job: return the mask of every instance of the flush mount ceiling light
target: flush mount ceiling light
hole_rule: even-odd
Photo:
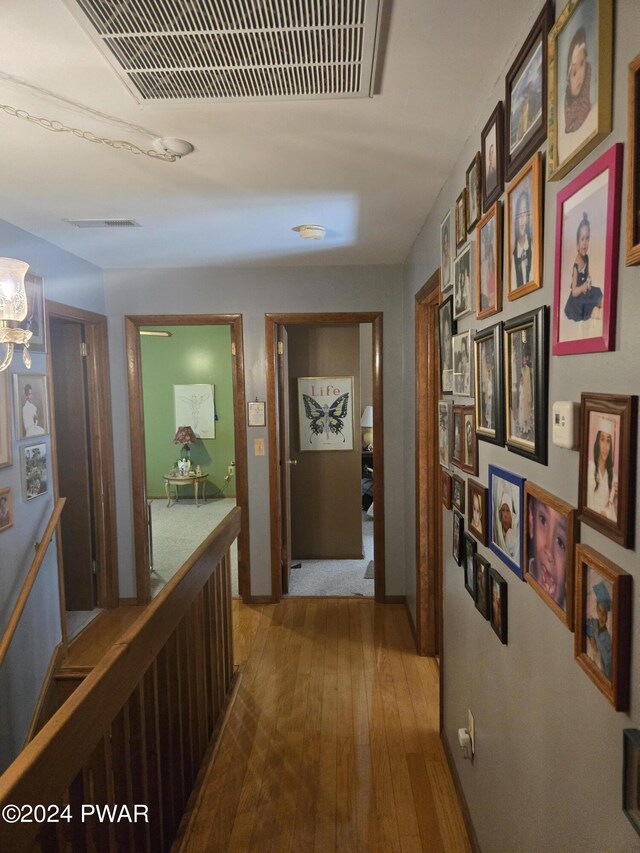
[[[301,238],[306,239],[320,240],[324,239],[326,232],[326,227],[319,225],[315,225],[305,224],[294,227],[292,230],[298,232]]]
[[[153,141],[153,146],[155,150],[162,154],[173,156],[179,159],[193,152],[195,147],[187,141],[177,138],[167,137],[158,138]]]

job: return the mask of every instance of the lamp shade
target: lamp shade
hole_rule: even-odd
[[[29,264],[22,261],[10,258],[0,258],[0,321],[22,321],[27,315],[27,301],[24,280]]]
[[[180,426],[177,431],[173,441],[174,444],[178,444],[189,445],[197,441],[198,439],[190,426]]]
[[[363,411],[361,419],[361,427],[373,427],[373,406],[366,406]]]

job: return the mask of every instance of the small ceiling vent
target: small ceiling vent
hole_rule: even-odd
[[[140,227],[139,223],[131,219],[83,219],[75,220],[67,219],[66,222],[74,227],[82,229],[95,228],[125,228]]]
[[[382,0],[64,0],[139,101],[213,99],[309,99],[371,96]]]

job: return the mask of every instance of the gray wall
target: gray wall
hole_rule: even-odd
[[[0,671],[0,772],[4,769],[21,748],[40,688],[54,648],[61,638],[55,540],[50,548],[7,657]],[[30,264],[30,272],[43,277],[46,298],[104,314],[102,274],[96,267],[0,219],[0,255],[24,260]],[[20,473],[20,448],[34,441],[12,441],[13,465],[0,469],[0,487],[12,487],[14,526],[0,534],[0,634],[5,628],[34,555],[34,543],[40,540],[53,508],[53,485],[51,479],[48,493],[27,503],[22,500]],[[16,353],[8,371],[12,401],[12,436],[15,440],[12,373],[26,373],[20,353]],[[33,353],[31,373],[43,375],[46,371],[46,355]],[[50,438],[46,435],[43,439],[50,457]]]
[[[451,558],[452,512],[444,512],[444,730],[454,758],[481,847],[486,851],[636,851],[640,842],[621,810],[622,729],[640,725],[640,685],[636,676],[640,641],[640,619],[634,614],[630,713],[616,713],[573,659],[573,637],[528,585],[519,580],[489,549],[478,546],[508,582],[509,646],[502,646],[464,588],[462,570]],[[640,341],[636,330],[640,311],[640,268],[626,268],[620,252],[617,312],[617,348],[614,353],[550,358],[549,400],[579,400],[582,390],[630,394],[640,393]],[[620,0],[617,4],[615,37],[614,132],[562,181],[545,185],[544,288],[505,307],[501,315],[482,321],[462,319],[458,329],[479,328],[552,302],[556,193],[614,143],[626,140],[627,64],[638,52],[638,0]],[[470,118],[470,138],[461,144],[461,154],[405,264],[405,376],[413,375],[413,296],[439,264],[439,224],[464,185],[466,169],[480,146],[480,133],[497,100],[504,98],[504,74],[486,97],[484,88],[477,115]],[[545,467],[481,441],[479,445],[479,479],[487,486],[489,462],[523,475],[575,506],[578,486],[578,453],[549,445],[549,465]],[[634,575],[639,584],[637,551],[626,550],[584,524],[580,526],[582,540]],[[457,728],[466,725],[468,707],[476,714],[477,751],[474,763],[463,761],[457,743]],[[413,458],[413,386],[407,381],[405,413],[405,469]],[[411,513],[407,513],[405,562],[408,594],[416,587]],[[529,20],[522,20],[522,41],[541,7],[538,3]],[[413,505],[413,482],[407,477],[404,505]],[[520,45],[516,43],[512,56],[504,56],[504,70],[508,69]]]
[[[402,457],[402,386],[398,379],[402,371],[402,301],[401,268],[397,266],[315,268],[116,270],[105,272],[105,289],[109,327],[114,424],[128,424],[128,401],[123,317],[128,314],[217,313],[242,313],[247,399],[266,399],[266,371],[264,335],[264,312],[384,311],[384,356],[385,458],[387,595],[404,595],[403,537],[404,491]],[[249,429],[249,500],[251,551],[251,594],[262,597],[271,593],[269,539],[268,457],[253,457],[253,438],[267,437],[267,429]],[[121,597],[133,596],[135,590],[129,437],[127,429],[115,430],[116,482]]]

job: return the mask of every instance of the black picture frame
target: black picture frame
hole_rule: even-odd
[[[453,314],[453,294],[449,294],[440,304],[438,310],[438,329],[440,376],[440,385],[442,395],[453,394],[453,335],[457,333],[457,322]],[[446,322],[450,330],[448,340],[446,333]],[[446,357],[448,352],[449,359],[448,366]]]
[[[475,560],[475,556],[477,552],[477,544],[475,538],[468,533],[464,533],[464,582],[465,588],[469,593],[475,604],[476,598],[476,583]]]
[[[489,561],[480,554],[476,552],[474,561],[475,565],[475,591],[476,589],[475,601],[476,607],[487,621],[490,617],[490,587],[489,572],[491,567]]]
[[[640,729],[623,729],[623,811],[639,836],[640,834]]]
[[[503,348],[503,337],[504,321],[499,322],[475,333],[474,340],[474,397],[476,434],[477,438],[499,446],[504,446],[504,421]],[[487,375],[490,369],[493,375]]]
[[[504,325],[504,375],[505,443],[508,450],[547,466],[548,446],[548,423],[549,313],[548,305],[536,309],[506,321]],[[526,357],[530,357],[530,367],[526,363]],[[520,360],[520,368],[513,364]],[[516,373],[514,365],[519,372],[517,376],[511,375]]]
[[[503,645],[508,645],[508,587],[507,583],[504,579],[493,567],[489,567],[489,599],[490,605],[489,620],[494,631]]]
[[[462,513],[465,513],[466,481],[466,480],[456,475],[453,475],[452,480],[451,501],[453,506]]]
[[[452,551],[454,559],[459,566],[462,565],[464,534],[464,515],[454,508],[453,513],[453,524],[452,547]]]
[[[547,58],[548,34],[554,23],[554,2],[548,0],[532,27],[528,35],[505,78],[505,135],[504,146],[506,179],[511,180],[545,140],[547,135]],[[525,79],[527,84],[523,93],[530,92],[521,110],[517,113],[519,126],[528,114],[532,101],[535,103],[533,120],[528,126],[512,152],[511,144],[514,133],[513,121],[516,117],[515,111],[519,93],[513,91],[522,83],[524,87]],[[514,134],[519,134],[519,128]]]
[[[471,234],[481,216],[482,209],[481,192],[482,185],[481,174],[481,160],[480,153],[477,152],[466,171],[467,214],[467,233]]]
[[[503,102],[499,101],[481,133],[481,164],[483,212],[486,213],[494,202],[498,200],[502,194],[504,187],[504,159],[503,155],[504,135],[504,115]],[[492,145],[494,149],[495,161],[493,170],[490,165]],[[492,176],[495,169],[495,178]]]

